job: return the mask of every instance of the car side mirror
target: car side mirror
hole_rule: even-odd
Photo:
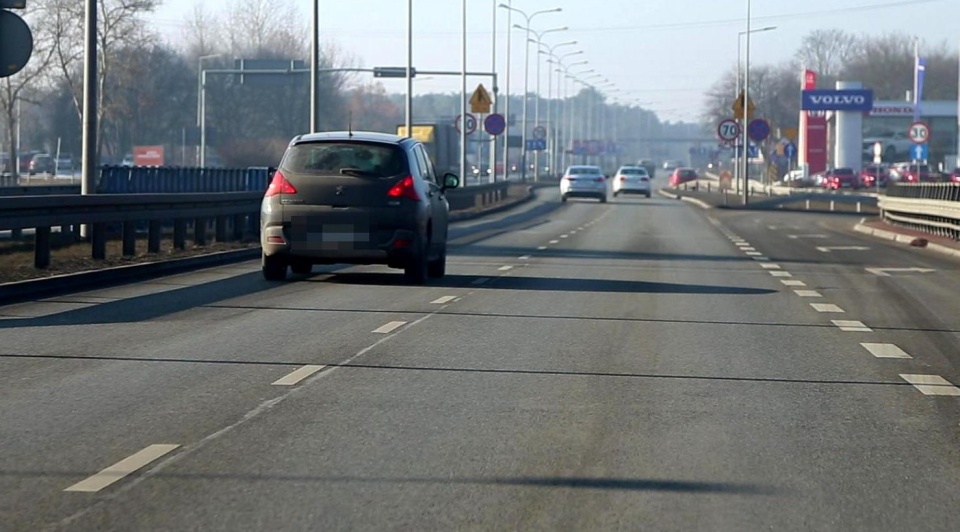
[[[460,183],[460,179],[456,174],[450,173],[446,173],[443,177],[443,190],[451,189],[455,189],[459,187]]]

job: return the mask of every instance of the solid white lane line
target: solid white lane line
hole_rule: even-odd
[[[529,255],[519,256],[518,260],[529,260],[531,257]]]
[[[865,251],[871,248],[864,246],[827,246],[825,247],[817,247],[817,250],[826,253],[833,251]]]
[[[399,328],[403,326],[408,322],[405,321],[392,321],[372,331],[373,333],[384,334],[388,334]]]
[[[861,343],[860,345],[870,352],[874,357],[881,358],[912,359],[912,357],[896,345],[887,343]]]
[[[549,241],[549,244],[558,244],[559,242],[559,240],[553,240]]]
[[[812,307],[819,312],[824,313],[846,313],[843,309],[838,306],[834,304],[829,304],[811,303]]]
[[[842,331],[849,332],[872,332],[874,331],[860,321],[852,320],[832,320],[830,321]]]
[[[83,480],[63,490],[70,492],[97,492],[133,473],[181,446],[177,444],[154,444],[114,464],[98,473]]]
[[[800,297],[811,298],[817,298],[824,297],[820,293],[814,290],[794,290],[795,294]]]
[[[958,388],[941,376],[934,375],[900,374],[901,377],[925,395],[940,396],[960,396],[960,388]]]
[[[326,366],[320,365],[306,365],[273,382],[272,385],[279,386],[292,386],[297,384],[308,377],[322,370]]]
[[[505,265],[498,268],[498,271],[508,271],[512,269],[514,267],[510,265]]]
[[[785,279],[780,282],[786,286],[797,287],[804,287],[807,285],[803,281],[792,279]]]
[[[761,267],[765,269],[774,269],[778,270],[781,269],[780,265],[772,263],[764,263],[766,264],[761,264]]]
[[[486,277],[482,278],[478,278],[471,282],[472,285],[481,285],[486,283],[490,281],[490,278],[484,278]]]
[[[788,272],[784,271],[770,271],[769,273],[774,277],[793,277],[791,276],[793,275]]]
[[[451,296],[444,296],[437,299],[431,302],[431,304],[445,304],[453,301],[457,299],[459,297],[457,296],[449,295]]]

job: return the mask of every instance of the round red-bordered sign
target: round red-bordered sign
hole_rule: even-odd
[[[718,124],[717,131],[717,135],[720,140],[724,142],[731,142],[737,139],[740,135],[740,127],[738,122],[733,119],[725,119]]]
[[[914,144],[923,144],[928,142],[930,138],[930,126],[923,122],[915,122],[908,128],[908,136]]]

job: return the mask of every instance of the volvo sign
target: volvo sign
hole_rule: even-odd
[[[805,111],[870,111],[873,107],[873,90],[806,90],[802,91],[801,109]]]

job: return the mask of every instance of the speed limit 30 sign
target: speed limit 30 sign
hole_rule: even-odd
[[[719,123],[717,130],[718,137],[721,141],[728,142],[735,141],[740,135],[740,127],[737,121],[732,119],[725,119]]]
[[[925,122],[914,122],[910,127],[908,131],[908,135],[911,141],[916,144],[923,144],[928,142],[930,138],[930,128]]]

